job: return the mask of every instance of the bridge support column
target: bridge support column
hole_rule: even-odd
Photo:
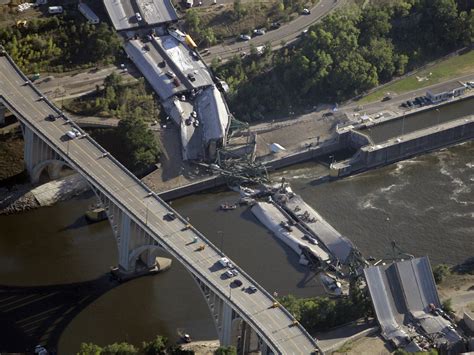
[[[162,247],[142,229],[127,213],[117,206],[104,195],[98,191],[94,190],[107,214],[110,223],[117,243],[118,251],[118,267],[121,274],[130,275],[137,272],[147,271],[156,266],[156,259],[157,253]]]
[[[4,106],[0,104],[0,125],[4,125],[5,123],[5,112],[6,110]]]
[[[231,307],[224,301],[222,301],[222,306],[219,319],[221,324],[219,335],[219,339],[222,346],[227,346],[234,345],[232,341],[232,329],[233,311]]]
[[[30,177],[31,182],[34,184],[38,183],[42,171],[46,169],[51,180],[59,177],[62,166],[65,164],[59,155],[46,143],[36,135],[29,128],[22,124],[21,124],[24,140],[24,158],[26,169]]]

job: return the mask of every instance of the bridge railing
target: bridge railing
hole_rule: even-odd
[[[32,130],[44,140],[73,167],[83,175],[85,175],[89,181],[94,183],[95,187],[122,209],[127,211],[136,223],[151,236],[157,238],[157,242],[166,246],[168,251],[183,264],[187,266],[190,271],[198,275],[201,279],[213,292],[217,294],[223,299],[227,300],[245,321],[253,326],[261,338],[275,351],[279,347],[266,336],[263,328],[256,322],[251,319],[243,309],[232,300],[218,287],[209,282],[206,276],[202,273],[190,262],[185,259],[168,244],[165,239],[155,236],[155,232],[138,217],[135,212],[121,202],[111,193],[106,190],[98,180],[79,165],[74,162],[68,155],[49,138],[33,125],[29,124],[30,129]],[[131,178],[148,193],[153,192],[152,196],[166,211],[174,213],[184,226],[190,223],[170,206],[165,203],[162,199],[118,161],[116,158],[109,154],[105,158],[109,159]],[[36,88],[21,71],[6,51],[3,55],[7,57],[10,63],[19,75],[35,92],[38,96],[48,104],[52,110],[67,119],[71,125],[82,132],[82,129],[74,122],[70,119]],[[260,285],[243,270],[237,267],[241,275],[257,287],[261,293],[269,299],[269,305],[276,301],[274,297]],[[226,255],[207,239],[203,234],[193,227],[192,231],[218,255],[223,257]],[[8,102],[1,94],[0,97],[5,103],[9,109],[28,122],[27,118]],[[84,137],[102,153],[108,152],[88,135]],[[298,324],[298,326],[302,333],[317,346],[313,337],[307,332],[305,328]],[[295,317],[283,307],[278,308],[288,317],[290,323]]]

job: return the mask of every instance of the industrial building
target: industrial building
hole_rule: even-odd
[[[451,83],[435,91],[428,90],[426,95],[431,102],[435,104],[448,100],[452,98],[460,96],[464,94],[466,90],[466,85],[459,83]]]

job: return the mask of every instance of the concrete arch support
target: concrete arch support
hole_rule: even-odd
[[[146,267],[151,268],[155,266],[156,262],[156,253],[160,247],[158,243],[141,228],[132,218],[97,189],[93,189],[102,207],[105,211],[109,220],[116,242],[118,250],[118,265],[121,272],[128,274],[136,272],[135,268],[137,260],[140,260]]]
[[[34,184],[38,182],[41,174],[44,169],[48,169],[49,176],[53,179],[58,178],[62,167],[66,164],[58,154],[45,142],[36,135],[26,126],[22,124],[22,130],[25,144],[24,149],[24,158],[26,169],[30,177],[32,183]]]

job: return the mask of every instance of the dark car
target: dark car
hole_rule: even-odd
[[[55,115],[51,114],[50,114],[44,118],[48,121],[55,121],[57,117]]]
[[[385,102],[390,100],[393,98],[389,95],[386,96],[382,98],[382,102]]]
[[[189,73],[187,76],[190,81],[194,82],[196,79],[194,75],[195,74]]]
[[[233,286],[238,287],[242,286],[242,281],[240,279],[236,279],[232,282]]]
[[[170,212],[166,214],[165,217],[166,220],[171,221],[175,219],[176,219],[176,217],[175,213],[171,212]]]
[[[247,292],[249,293],[253,293],[257,292],[257,288],[253,285],[251,285],[247,287]]]
[[[273,29],[277,29],[281,27],[281,23],[279,22],[272,22],[270,28]]]
[[[405,103],[407,103],[408,107],[413,107],[414,105],[415,104],[411,101],[409,100]]]

